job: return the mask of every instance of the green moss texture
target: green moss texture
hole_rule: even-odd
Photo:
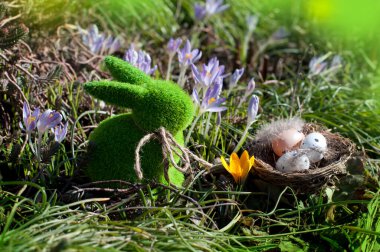
[[[142,137],[162,127],[166,128],[176,139],[179,143],[183,144],[183,130],[191,123],[194,113],[194,107],[189,95],[174,83],[161,80],[154,80],[144,73],[123,60],[113,57],[106,57],[105,62],[107,67],[116,81],[103,81],[86,83],[84,87],[89,94],[110,104],[132,109],[131,113],[111,117],[103,121],[91,134],[89,139],[91,148],[88,149],[88,163],[86,169],[88,176],[94,181],[114,179],[120,179],[135,182],[137,178],[134,170],[135,158],[135,150]],[[161,145],[156,141],[152,141],[144,146],[141,153],[141,161],[144,178],[150,180],[154,179],[160,182],[168,184],[164,177],[162,152]],[[169,172],[170,182],[176,185],[181,185],[184,179],[184,175],[171,166]]]

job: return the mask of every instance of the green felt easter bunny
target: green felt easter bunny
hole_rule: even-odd
[[[138,180],[134,170],[135,158],[134,153],[139,142],[145,135],[163,127],[170,132],[179,143],[183,145],[183,130],[191,123],[194,113],[194,106],[189,95],[173,82],[153,79],[127,62],[117,58],[110,56],[105,58],[105,63],[111,74],[116,81],[102,81],[85,83],[84,88],[89,94],[110,104],[132,109],[132,112],[111,117],[103,121],[99,125],[91,134],[89,138],[90,144],[88,151],[88,163],[86,169],[87,174],[93,181],[115,179],[120,179],[134,182]],[[152,179],[167,184],[164,175],[162,149],[159,141],[151,141],[142,148],[141,166],[145,179]],[[171,184],[182,185],[184,178],[183,174],[171,166],[168,172]]]

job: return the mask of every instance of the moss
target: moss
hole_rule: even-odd
[[[122,114],[107,119],[100,123],[96,130],[90,136],[91,147],[89,154],[88,166],[86,171],[88,176],[95,181],[102,180],[119,179],[136,182],[137,178],[133,168],[135,162],[134,157],[134,153],[138,142],[145,134],[135,126],[134,122],[130,114]],[[144,146],[141,153],[142,158],[141,162],[144,178],[157,178],[159,182],[166,183],[163,173],[161,145],[156,141],[152,141]],[[185,177],[179,171],[171,166],[169,172],[171,182],[177,185],[181,185]],[[180,133],[176,138],[179,142],[184,141]]]
[[[190,124],[194,114],[193,102],[189,96],[177,85],[173,83],[164,81],[155,81],[155,82],[147,86],[148,92],[143,102],[136,104],[133,109],[134,110],[133,115],[136,123],[146,130],[151,131],[163,126],[173,134],[186,128]]]
[[[127,62],[118,58],[110,56],[105,58],[105,64],[109,70],[113,78],[118,81],[131,84],[142,84],[147,83],[151,81],[151,78],[137,68],[136,68]]]
[[[148,91],[144,88],[136,85],[132,85],[118,82],[110,81],[101,81],[97,82],[90,82],[85,84],[84,89],[92,95],[100,99],[105,101],[110,104],[129,108],[133,106],[134,104],[138,104],[143,101],[144,97],[147,92]]]
[[[133,109],[130,114],[124,114],[108,118],[99,125],[89,137],[91,148],[88,152],[87,174],[93,180],[123,179],[135,182],[137,178],[134,169],[134,153],[137,145],[143,136],[158,129],[162,126],[172,133],[178,142],[183,144],[183,130],[190,124],[194,114],[194,107],[190,97],[176,83],[160,80],[154,80],[138,69],[123,61],[114,57],[107,57],[105,61],[112,75],[117,81],[106,81],[92,82],[85,84],[85,90],[92,95],[111,104]],[[160,143],[154,141],[145,145],[142,150],[142,168],[145,179],[156,179],[161,182],[165,183],[162,163],[163,159]],[[184,179],[183,174],[170,166],[169,173],[170,182],[177,185],[181,185]]]

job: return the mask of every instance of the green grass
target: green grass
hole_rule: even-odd
[[[90,248],[121,250],[139,250],[144,251],[151,248],[155,251],[167,250],[172,251],[228,251],[232,249],[241,250],[260,251],[278,247],[288,248],[309,249],[320,251],[329,247],[339,250],[347,248],[351,250],[372,251],[378,247],[379,227],[379,192],[372,194],[372,200],[354,200],[326,203],[319,197],[310,200],[314,202],[311,206],[300,204],[295,208],[280,208],[278,203],[268,212],[244,210],[249,214],[242,218],[242,212],[235,212],[234,216],[225,225],[215,230],[215,220],[210,213],[223,207],[241,209],[237,202],[221,198],[217,200],[198,200],[197,206],[190,203],[168,203],[162,206],[146,205],[129,205],[140,193],[132,194],[108,207],[103,204],[111,199],[107,197],[83,200],[63,205],[54,205],[54,194],[47,200],[45,191],[41,187],[38,195],[43,195],[42,201],[37,197],[33,199],[22,197],[22,193],[2,195],[1,219],[7,222],[0,237],[0,246],[3,250],[22,251],[40,251],[46,248],[66,250],[73,249],[85,250]],[[336,216],[328,222],[322,221],[333,207]],[[137,209],[145,213],[131,221],[130,214]],[[367,211],[350,210],[350,206],[366,206]],[[346,211],[344,218],[354,217],[348,222],[338,218]],[[36,185],[24,183],[23,192],[30,186],[40,188]],[[276,228],[284,231],[276,234],[270,234]],[[237,196],[242,193],[232,191],[228,194]],[[198,192],[198,194],[212,194],[217,192]],[[244,193],[251,196],[254,201],[255,193]],[[313,237],[319,237],[321,241],[315,242]],[[2,186],[11,183],[1,182]],[[245,203],[249,204],[249,198]],[[173,198],[178,194],[174,193]]]

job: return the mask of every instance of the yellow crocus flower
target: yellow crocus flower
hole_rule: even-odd
[[[221,156],[221,160],[224,167],[233,177],[236,183],[240,184],[244,184],[249,172],[252,167],[254,163],[254,157],[253,155],[250,159],[248,152],[245,150],[239,159],[238,155],[235,152],[231,154],[230,161],[230,165],[228,165],[223,156],[222,158]]]

